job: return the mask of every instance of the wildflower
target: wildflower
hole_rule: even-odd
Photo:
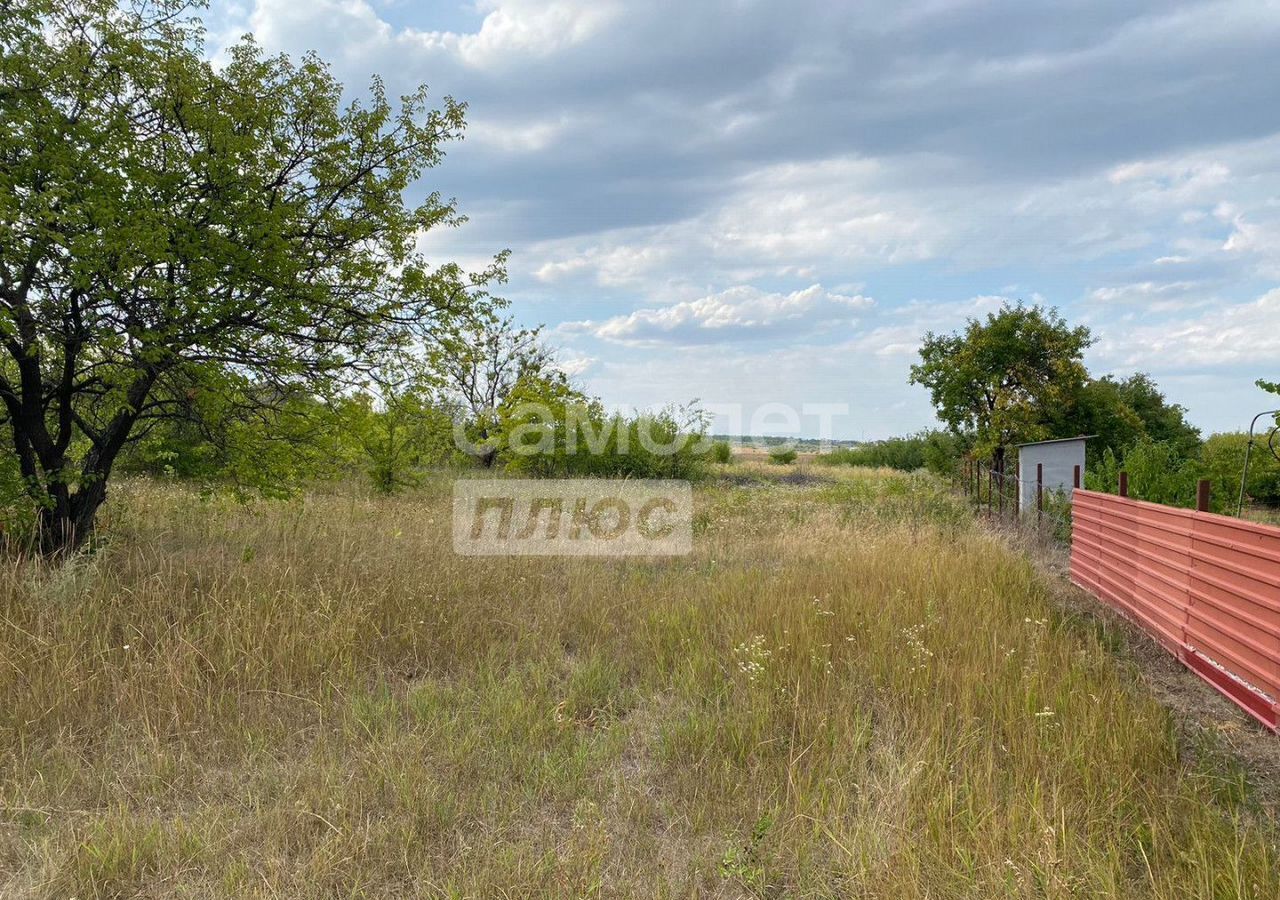
[[[765,672],[765,661],[772,656],[772,651],[764,647],[764,635],[757,635],[750,641],[737,645],[734,649],[734,653],[738,658],[738,669],[745,674],[749,681],[753,682]]]

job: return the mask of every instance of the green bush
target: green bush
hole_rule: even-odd
[[[1113,493],[1117,491],[1120,470],[1128,473],[1130,496],[1142,500],[1187,508],[1195,507],[1198,480],[1211,480],[1210,507],[1213,512],[1235,514],[1248,437],[1245,433],[1214,434],[1203,443],[1198,458],[1183,457],[1177,446],[1169,442],[1140,441],[1119,457],[1108,448],[1086,474],[1086,488]],[[1280,506],[1280,461],[1272,451],[1265,435],[1256,439],[1251,456],[1245,499],[1265,506]]]
[[[726,441],[717,441],[712,444],[710,453],[712,461],[722,464],[726,464],[732,461],[732,446]]]
[[[769,451],[769,458],[772,463],[781,465],[794,463],[798,455],[795,449],[787,447],[778,447]]]
[[[707,458],[714,450],[704,437],[701,413],[672,407],[656,413],[631,416],[605,415],[599,403],[563,402],[545,397],[534,404],[525,404],[501,423],[505,440],[499,458],[508,471],[538,477],[609,477],[696,480],[706,475]]]
[[[1238,496],[1248,437],[1245,432],[1214,434],[1205,441],[1201,450],[1202,476],[1212,480],[1211,497],[1221,497],[1229,500],[1229,510],[1234,512]],[[1244,499],[1268,506],[1280,506],[1280,460],[1275,456],[1280,450],[1280,434],[1271,443],[1267,433],[1255,437],[1254,445],[1249,458],[1249,470]]]
[[[1142,440],[1126,451],[1121,457],[1108,447],[1098,462],[1085,473],[1085,485],[1088,489],[1114,493],[1118,491],[1119,474],[1122,470],[1128,473],[1129,497],[1154,503],[1191,508],[1195,506],[1197,482],[1202,475],[1199,461],[1182,457],[1171,443]],[[1213,498],[1215,505],[1222,499],[1220,494]]]
[[[816,457],[817,462],[830,465],[845,465],[913,471],[924,468],[941,475],[951,475],[962,452],[959,438],[946,431],[925,431],[915,435],[888,439],[850,448],[841,448]]]

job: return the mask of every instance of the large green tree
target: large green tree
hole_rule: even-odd
[[[462,130],[464,107],[448,98],[432,110],[423,88],[393,104],[375,79],[366,100],[343,105],[342,88],[320,59],[266,56],[248,37],[232,47],[219,67],[206,60],[198,24],[184,7],[158,0],[121,7],[110,0],[0,0],[0,398],[5,426],[26,488],[39,507],[40,541],[46,552],[75,548],[89,536],[119,452],[154,420],[188,407],[193,394],[212,393],[267,406],[338,389],[366,364],[403,349],[450,315],[485,299],[484,287],[501,269],[468,275],[452,263],[432,268],[415,249],[423,231],[458,221],[454,206],[434,194],[411,206],[402,198]]]
[[[950,334],[927,333],[920,351],[921,363],[912,366],[910,381],[927,387],[940,419],[957,433],[971,436],[976,452],[990,456],[997,471],[1004,471],[1005,452],[1010,445],[1049,437],[1057,410],[1077,396],[1088,378],[1081,356],[1092,340],[1087,327],[1070,327],[1054,308],[1007,304],[984,320],[970,319],[963,330]]]
[[[1129,449],[1143,442],[1166,443],[1179,458],[1185,459],[1197,456],[1201,443],[1200,431],[1186,420],[1186,408],[1169,401],[1150,376],[1144,373],[1136,373],[1124,378],[1109,376],[1088,380],[1074,398],[1068,398],[1058,409],[1053,422],[1053,436],[1063,437],[1081,434],[1094,435],[1088,446],[1091,461],[1097,461],[1108,448],[1121,460]]]

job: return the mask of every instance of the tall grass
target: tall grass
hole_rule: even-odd
[[[246,508],[143,482],[129,483],[110,507],[109,544],[99,555],[56,570],[10,559],[0,571],[0,896],[724,896],[1277,896],[1276,832],[1252,810],[1241,775],[1222,763],[1187,762],[1167,716],[1101,631],[1060,615],[1032,568],[979,530],[932,478],[843,470],[818,484],[699,487],[694,554],[673,560],[461,559],[449,552],[449,486],[441,482],[390,500],[338,493]]]

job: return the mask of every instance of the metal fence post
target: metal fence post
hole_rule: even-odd
[[[1081,468],[1079,464],[1073,466],[1073,488],[1077,489],[1081,488]]]
[[[1128,497],[1129,493],[1128,474],[1125,470],[1119,473],[1119,495],[1123,497]]]
[[[1210,492],[1211,481],[1207,479],[1199,479],[1197,487],[1197,510],[1201,512],[1209,512]]]
[[[1037,524],[1039,524],[1043,513],[1043,464],[1037,462],[1036,487],[1037,517]]]

